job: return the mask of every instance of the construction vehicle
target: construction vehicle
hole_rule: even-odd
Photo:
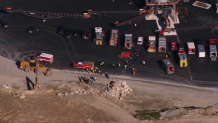
[[[118,35],[118,30],[114,29],[111,31],[111,35],[110,40],[109,42],[110,46],[116,46],[117,45]]]
[[[163,64],[163,67],[167,74],[171,74],[174,73],[175,69],[175,67],[170,60],[171,59],[164,59],[163,62],[164,66]]]
[[[156,37],[154,36],[150,36],[148,37],[149,45],[148,43],[148,48],[147,52],[156,52]]]
[[[22,60],[19,67],[20,69],[25,71],[26,72],[33,71],[38,75],[40,75],[42,73],[46,76],[51,76],[53,74],[52,69],[49,69],[44,66],[40,65],[41,64],[36,63],[36,60],[29,60],[31,61],[26,60]]]
[[[187,42],[188,50],[188,54],[195,54],[196,50],[194,42]]]
[[[134,47],[132,40],[132,34],[125,34],[125,42],[124,47],[127,49],[132,49],[133,45]]]
[[[211,61],[216,61],[217,57],[217,50],[216,45],[214,39],[209,39],[210,55]]]
[[[103,33],[102,27],[95,27],[95,37],[94,41],[96,45],[103,45],[103,38],[104,34]]]
[[[184,48],[179,48],[178,53],[179,58],[180,62],[179,60],[180,64],[179,62],[180,66],[181,67],[187,67],[188,65],[187,56]]]

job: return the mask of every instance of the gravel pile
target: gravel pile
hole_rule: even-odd
[[[112,81],[108,84],[107,85],[106,89],[105,87],[105,92],[111,95],[112,96],[116,97],[120,100],[132,91],[132,90],[126,83],[126,81],[122,81],[118,80],[119,81]]]

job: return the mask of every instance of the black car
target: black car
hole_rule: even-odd
[[[7,28],[8,27],[8,23],[5,21],[1,20],[1,25],[3,28]]]
[[[67,27],[60,26],[57,31],[58,34],[60,35],[64,35],[66,28]]]
[[[64,35],[65,38],[71,38],[74,33],[74,30],[72,29],[66,29]]]
[[[34,26],[31,26],[26,29],[27,33],[30,33],[31,34],[35,32],[38,32],[38,27]]]

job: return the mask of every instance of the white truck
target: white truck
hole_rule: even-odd
[[[196,50],[194,42],[187,42],[188,50],[188,54],[195,54]]]
[[[132,40],[132,34],[125,34],[125,42],[124,47],[127,49],[132,49],[133,45],[134,47]]]
[[[142,37],[138,37],[137,44],[138,45],[143,45],[143,42],[144,38]]]

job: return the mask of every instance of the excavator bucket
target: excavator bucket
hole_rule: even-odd
[[[52,69],[47,69],[46,73],[45,74],[46,77],[52,76],[53,74],[53,73]]]

